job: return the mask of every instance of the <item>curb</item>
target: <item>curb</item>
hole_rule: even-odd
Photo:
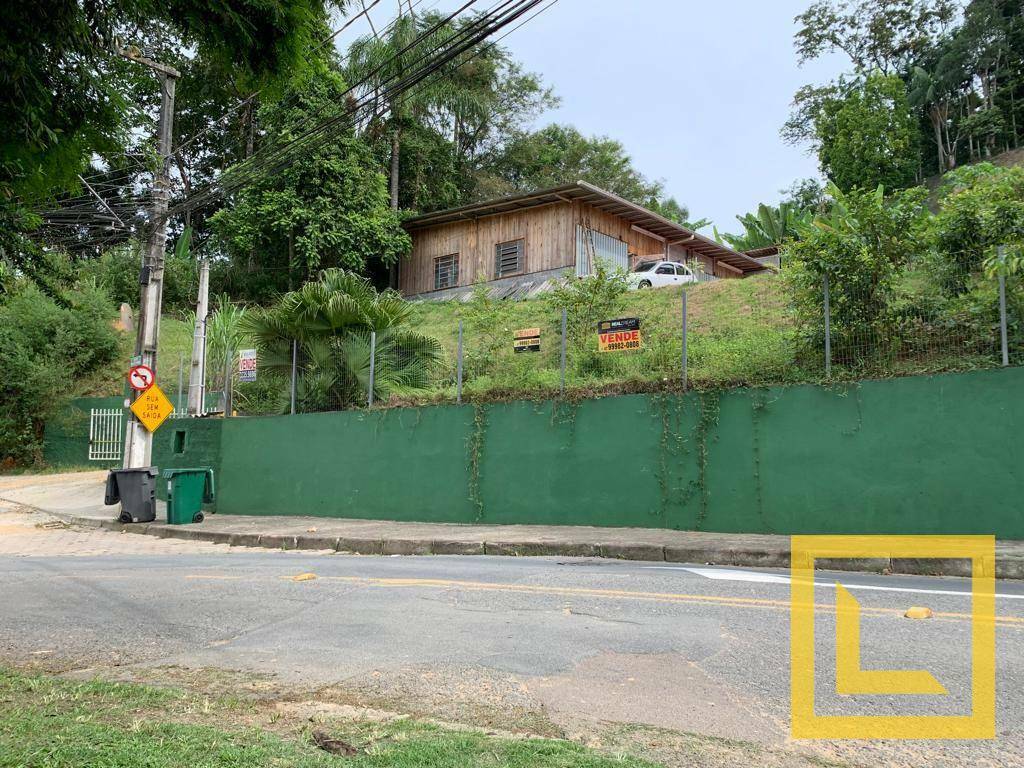
[[[774,568],[790,568],[790,553],[788,548],[758,550],[619,543],[547,541],[498,542],[404,538],[380,539],[302,535],[239,533],[207,530],[191,526],[174,526],[161,523],[123,524],[115,520],[98,520],[67,513],[39,510],[65,522],[87,528],[260,549],[295,550],[383,556],[432,555],[479,555],[525,557],[593,557],[634,561],[703,564],[723,566]],[[863,572],[885,574],[967,577],[971,575],[970,566],[962,560],[909,559],[905,558],[817,560],[819,570]],[[982,570],[987,575],[993,573],[997,579],[1024,580],[1024,557],[1004,557],[982,563]]]

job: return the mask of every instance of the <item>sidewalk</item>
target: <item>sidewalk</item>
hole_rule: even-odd
[[[0,500],[40,509],[75,525],[168,538],[272,549],[326,550],[367,555],[476,555],[597,557],[660,562],[782,568],[789,567],[789,537],[779,535],[706,533],[657,529],[516,525],[471,525],[320,518],[312,517],[211,515],[200,525],[170,526],[162,522],[128,525],[116,522],[117,507],[108,507],[102,504],[106,471],[45,475],[0,477]],[[817,567],[824,570],[850,570],[950,576],[970,576],[969,563],[959,560],[916,560],[882,557],[870,560],[818,560]],[[1024,541],[999,541],[994,569],[997,578],[1024,579]],[[164,504],[158,504],[158,520],[165,520]],[[992,572],[993,563],[985,563],[985,572]]]

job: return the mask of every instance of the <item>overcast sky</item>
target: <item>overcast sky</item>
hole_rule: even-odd
[[[793,92],[803,84],[831,80],[846,64],[839,56],[797,67],[793,46],[794,18],[811,0],[721,0],[712,3],[675,0],[561,0],[503,41],[527,69],[539,73],[563,100],[559,109],[546,113],[539,122],[570,123],[586,134],[606,135],[622,142],[642,174],[665,182],[667,192],[689,207],[693,218],[708,217],[724,231],[736,231],[735,215],[755,209],[759,202],[778,202],[780,190],[799,178],[818,175],[815,159],[781,141],[778,131],[787,117]],[[374,10],[381,26],[396,11],[394,0],[385,0]],[[442,1],[436,6],[443,10],[457,5]]]

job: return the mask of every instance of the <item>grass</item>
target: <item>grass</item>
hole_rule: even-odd
[[[688,385],[703,388],[804,381],[815,375],[798,366],[795,330],[781,282],[776,276],[760,276],[741,280],[724,280],[696,285],[688,288]],[[421,302],[414,305],[413,324],[421,332],[438,338],[445,347],[446,359],[435,390],[427,398],[450,399],[454,393],[458,319],[464,319],[465,395],[469,400],[522,396],[544,396],[558,391],[560,384],[560,311],[542,296],[511,304],[497,344],[489,345],[474,335],[471,309],[461,302]],[[566,383],[570,393],[585,393],[673,390],[681,387],[682,351],[682,288],[666,288],[628,292],[614,313],[618,317],[640,317],[643,349],[635,352],[598,353],[596,330],[582,329],[580,343],[568,345]],[[529,327],[542,328],[542,352],[517,354],[512,353],[512,331]]]
[[[249,768],[270,767],[317,768],[329,766],[416,768],[486,768],[504,766],[511,768],[613,768],[655,768],[655,764],[624,755],[603,754],[563,740],[501,737],[470,729],[450,729],[406,719],[384,722],[347,721],[325,731],[355,748],[356,753],[349,757],[335,756],[315,746],[305,725],[297,729],[269,719],[263,723],[253,704],[237,699],[213,700],[176,690],[121,683],[79,682],[0,669],[0,768],[55,768],[59,766],[103,766],[107,768],[173,768]]]
[[[184,365],[184,386],[187,387],[188,368],[191,360],[192,344],[192,324],[170,316],[161,317],[157,371],[159,384],[169,396],[177,391],[179,366]],[[79,395],[102,397],[123,395],[128,364],[134,352],[135,333],[122,332],[120,340],[121,347],[115,363],[94,376],[82,382]]]

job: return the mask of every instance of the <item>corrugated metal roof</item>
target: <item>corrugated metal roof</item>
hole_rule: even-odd
[[[744,272],[754,272],[766,269],[763,265],[746,255],[714,241],[660,215],[586,182],[579,182],[536,192],[507,197],[417,216],[404,222],[405,229],[412,231],[440,225],[475,219],[554,203],[579,201],[621,218],[674,244],[683,244],[696,253],[719,260]]]

